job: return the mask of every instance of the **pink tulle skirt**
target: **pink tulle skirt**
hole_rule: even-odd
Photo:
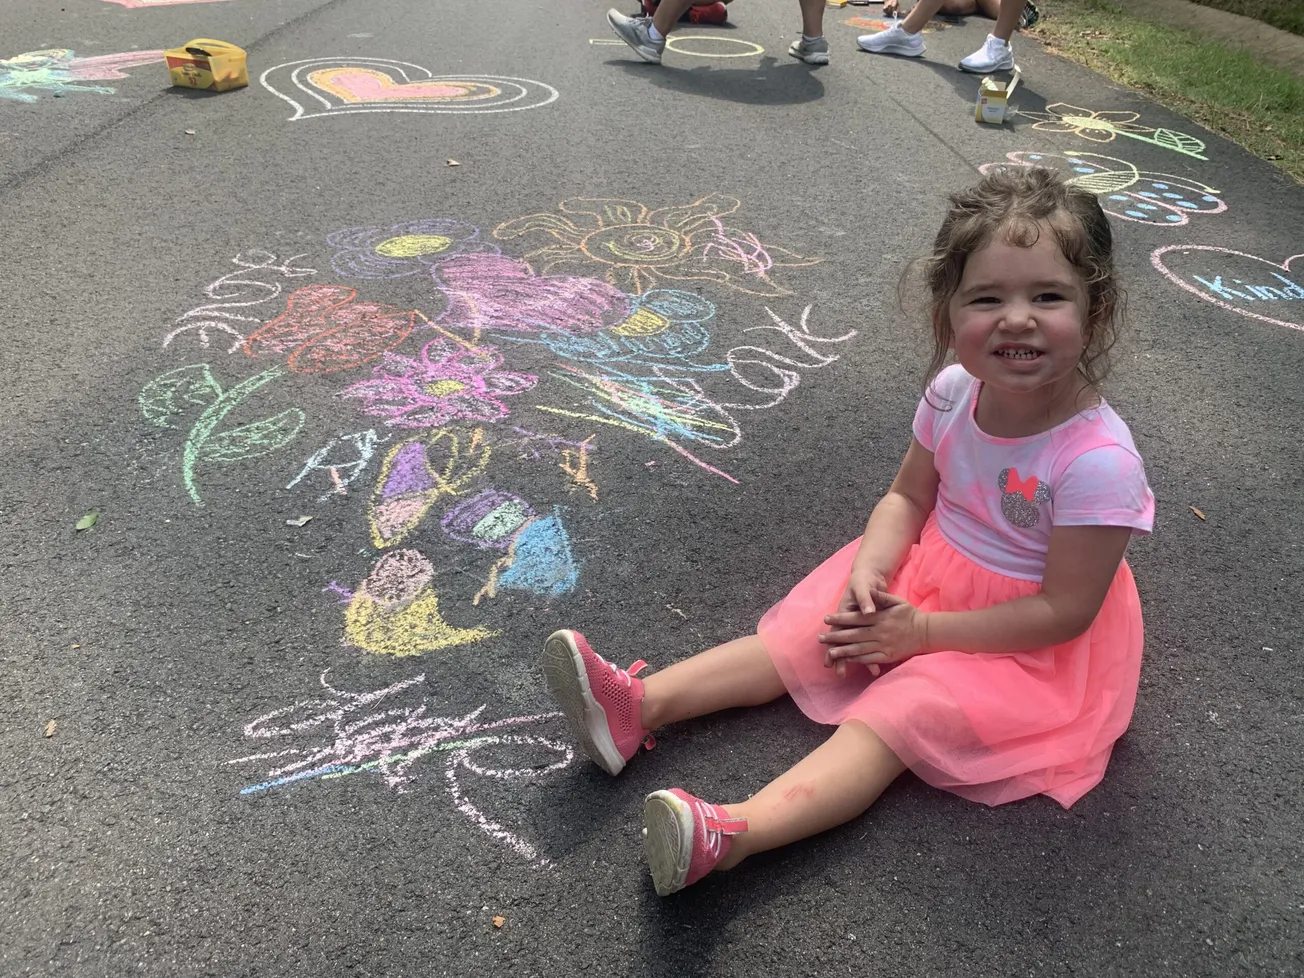
[[[948,651],[916,656],[872,678],[867,668],[853,664],[844,679],[824,665],[825,648],[817,639],[847,586],[858,539],[826,560],[765,614],[757,630],[796,704],[817,723],[836,724],[853,719],[866,723],[923,781],[976,801],[994,805],[1045,793],[1067,808],[1102,780],[1113,745],[1129,724],[1137,692],[1143,641],[1140,603],[1130,568],[1122,562],[1096,619],[1083,635],[1059,645],[1010,654],[970,654]],[[1007,577],[979,566],[945,541],[930,518],[889,589],[925,612],[977,610],[1039,591],[1040,583]]]

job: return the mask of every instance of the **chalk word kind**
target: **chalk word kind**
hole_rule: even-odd
[[[466,774],[501,783],[537,780],[571,765],[574,754],[566,743],[520,730],[538,727],[560,715],[549,713],[490,720],[483,718],[484,705],[460,717],[436,716],[424,694],[416,704],[399,705],[405,691],[420,692],[426,678],[423,674],[365,694],[336,689],[327,681],[329,670],[319,677],[325,698],[303,700],[258,717],[244,727],[245,738],[293,744],[232,759],[227,764],[269,764],[263,780],[240,789],[240,795],[251,795],[310,781],[328,781],[360,774],[373,774],[399,794],[418,778],[418,760],[444,757],[444,784],[458,811],[492,839],[539,866],[548,867],[553,864],[518,833],[496,821],[469,800],[462,784]],[[494,767],[476,758],[495,747],[498,753],[520,756],[518,767]]]
[[[554,87],[530,79],[483,75],[436,75],[420,65],[387,59],[369,58],[323,58],[288,62],[265,70],[259,80],[263,87],[292,106],[295,112],[288,121],[356,112],[394,112],[451,114],[508,112],[542,107],[558,99],[559,93]]]
[[[224,334],[229,343],[226,353],[233,353],[244,345],[245,337],[239,324],[246,323],[262,324],[268,317],[250,314],[254,307],[280,297],[283,285],[274,279],[279,276],[289,279],[315,275],[317,270],[295,265],[305,254],[296,255],[283,260],[266,250],[254,249],[236,255],[231,261],[238,269],[218,279],[204,289],[204,296],[216,301],[200,305],[179,316],[173,323],[174,328],[164,337],[163,346],[168,347],[182,334],[194,333],[202,349],[209,348],[213,332]]]
[[[1252,319],[1304,331],[1304,260],[1304,254],[1294,255],[1279,263],[1246,253],[1216,246],[1198,245],[1172,245],[1156,249],[1150,258],[1156,270],[1171,282],[1213,304]]]

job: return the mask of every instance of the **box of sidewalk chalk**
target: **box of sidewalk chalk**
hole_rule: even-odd
[[[173,85],[217,92],[249,86],[245,51],[233,45],[212,39],[201,38],[193,40],[182,46],[164,52]]]
[[[1000,125],[1005,121],[1008,107],[1008,100],[1016,88],[1021,76],[1020,68],[1015,66],[1012,78],[1008,83],[998,81],[994,76],[987,76],[981,79],[975,114],[976,122]]]

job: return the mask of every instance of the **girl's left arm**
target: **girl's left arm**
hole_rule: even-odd
[[[832,629],[820,639],[830,645],[830,660],[844,659],[869,665],[900,662],[915,655],[946,650],[973,653],[1008,653],[1045,647],[1069,641],[1087,631],[1099,612],[1132,535],[1130,527],[1098,526],[1057,526],[1052,529],[1041,592],[974,611],[922,613],[899,597],[876,592],[873,599],[878,610],[867,625],[838,613],[824,619]]]
[[[976,611],[921,614],[922,650],[926,652],[953,650],[974,653],[1008,653],[1059,644],[1080,636],[1089,628],[1099,611],[1120,564],[1133,531],[1128,527],[1100,526],[1059,526],[1052,528],[1041,592]]]

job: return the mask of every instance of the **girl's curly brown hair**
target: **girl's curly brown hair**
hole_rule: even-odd
[[[948,313],[950,300],[958,290],[968,257],[1000,236],[1009,245],[1031,248],[1046,229],[1053,234],[1064,257],[1081,275],[1088,291],[1088,310],[1084,330],[1084,350],[1077,368],[1088,385],[1097,386],[1109,372],[1109,351],[1115,342],[1126,296],[1116,282],[1111,228],[1095,194],[1069,184],[1057,171],[1034,167],[1000,167],[988,173],[973,187],[950,195],[950,207],[935,239],[933,253],[922,261],[923,276],[929,293],[934,347],[925,382],[926,390],[945,363],[954,337]]]

